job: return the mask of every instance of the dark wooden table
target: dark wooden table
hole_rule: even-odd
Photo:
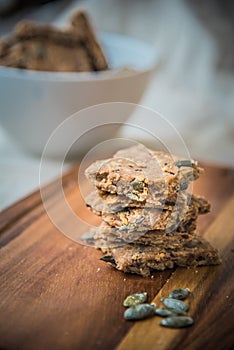
[[[195,184],[194,192],[205,196],[212,202],[212,213],[199,218],[199,231],[219,248],[223,260],[220,266],[191,269],[178,268],[172,271],[156,272],[152,278],[142,278],[138,276],[124,274],[115,270],[99,260],[101,253],[92,248],[78,244],[65,237],[51,222],[42,205],[39,191],[24,199],[3,212],[0,217],[0,349],[116,349],[121,350],[140,349],[200,349],[231,349],[234,344],[233,319],[233,291],[234,281],[233,277],[234,237],[234,170],[207,166],[206,172]],[[160,296],[165,296],[173,287],[184,287],[191,288],[190,305],[190,312],[196,323],[188,329],[176,330],[160,328],[158,317],[134,323],[125,321],[123,317],[124,310],[122,303],[127,294],[138,291],[148,291],[149,299],[158,302]],[[63,186],[66,197],[73,209],[84,217],[90,214],[82,203],[76,181],[76,170],[63,177]],[[57,197],[58,181],[46,187],[48,201],[55,210],[61,221],[66,223],[66,215],[61,211]]]

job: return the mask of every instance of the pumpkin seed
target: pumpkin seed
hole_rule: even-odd
[[[89,232],[88,233],[84,233],[82,236],[82,240],[85,241],[89,242],[93,241],[93,233]]]
[[[156,311],[155,309],[155,314],[159,316],[166,317],[171,316],[186,315],[186,312],[185,312],[180,309],[163,308],[159,308],[157,312]]]
[[[118,231],[123,232],[128,231],[129,230],[131,226],[129,225],[123,225],[119,227],[118,230]]]
[[[142,215],[133,223],[136,225],[140,224],[143,220],[144,222],[145,217]]]
[[[112,266],[116,266],[116,263],[114,258],[112,257],[114,256],[110,256],[106,255],[107,256],[103,256],[103,257],[99,259],[105,262],[111,263]]]
[[[145,292],[143,293],[135,293],[131,295],[127,296],[123,303],[124,306],[127,307],[131,306],[145,303],[147,300],[147,293]]]
[[[127,320],[139,320],[144,319],[150,317],[152,317],[155,313],[154,305],[152,305],[144,303],[145,304],[140,304],[129,307],[124,313],[124,318]]]
[[[176,310],[164,308],[159,308],[155,310],[155,314],[162,317],[174,316],[179,315],[174,311]]]
[[[181,161],[176,161],[175,164],[175,166],[180,167],[191,167],[196,163],[192,160],[179,160]]]
[[[39,44],[36,46],[36,53],[35,51],[36,55],[36,58],[40,60],[44,59],[46,54],[45,47],[44,49],[43,45]]]
[[[134,190],[138,191],[139,192],[143,192],[144,190],[144,186],[143,182],[135,180],[132,180],[134,181],[130,181],[132,182],[130,183]]]
[[[132,229],[141,223],[145,218],[143,215],[141,216],[133,223],[129,223],[125,225],[120,226],[118,229],[118,231],[122,232],[126,232]]]
[[[186,299],[189,294],[190,290],[188,288],[182,289],[183,288],[179,288],[174,290],[169,293],[169,298],[175,299],[182,300]]]
[[[160,322],[160,326],[161,325],[165,327],[176,328],[181,328],[191,326],[194,322],[192,318],[188,316],[171,316],[173,317],[168,317],[164,319]]]
[[[161,300],[166,307],[171,309],[176,310],[177,313],[182,311],[183,312],[187,312],[189,308],[187,304],[180,300],[168,298],[161,298]]]
[[[186,190],[188,186],[188,184],[186,181],[185,183],[181,183],[179,186],[179,190],[182,191]]]
[[[140,198],[136,193],[128,193],[127,195],[130,199],[138,201]]]

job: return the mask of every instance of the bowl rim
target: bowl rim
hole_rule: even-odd
[[[157,49],[151,44],[135,37],[127,35],[111,32],[105,32],[103,31],[98,34],[99,38],[107,36],[117,37],[117,38],[125,40],[130,40],[141,45],[146,47],[151,52],[152,58],[152,64],[147,64],[145,68],[134,68],[129,65],[125,65],[125,66],[108,70],[95,72],[61,72],[41,71],[25,69],[11,67],[1,66],[0,64],[0,77],[15,78],[27,80],[35,80],[58,81],[74,81],[78,82],[87,81],[98,81],[118,79],[125,78],[138,75],[143,74],[147,72],[152,71],[159,65],[159,59]]]

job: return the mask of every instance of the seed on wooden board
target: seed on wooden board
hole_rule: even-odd
[[[146,304],[140,304],[129,307],[124,313],[124,318],[127,320],[139,320],[151,317],[155,315],[155,312],[154,305]]]
[[[155,310],[155,314],[162,317],[174,316],[178,315],[175,310],[171,309],[163,308],[159,308]]]
[[[194,322],[192,318],[188,316],[174,316],[170,317],[167,317],[160,322],[160,326],[161,325],[165,327],[176,328],[181,328],[191,326]]]
[[[186,299],[189,294],[190,290],[188,288],[182,289],[184,288],[179,288],[174,290],[169,293],[169,298],[175,299],[182,300]]]
[[[178,313],[177,311],[181,311],[186,312],[188,311],[189,307],[187,304],[180,300],[169,298],[161,298],[161,300],[166,307],[172,309],[177,310],[176,312]]]
[[[159,308],[155,310],[155,314],[162,317],[175,316],[182,315],[186,315],[186,312],[183,311],[179,309],[162,308]]]
[[[127,307],[131,306],[145,303],[147,300],[147,293],[145,292],[143,293],[135,293],[131,295],[127,296],[123,303],[124,306]]]

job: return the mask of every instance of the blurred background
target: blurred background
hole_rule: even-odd
[[[163,114],[177,129],[185,141],[192,156],[206,162],[223,165],[234,166],[234,0],[145,0],[89,0],[85,1],[59,0],[50,1],[8,0],[0,0],[0,34],[4,35],[11,31],[17,21],[23,18],[61,25],[66,24],[71,12],[78,7],[87,8],[95,28],[99,31],[110,31],[130,35],[143,40],[154,45],[158,52],[160,59],[160,65],[155,74],[142,99],[141,104],[152,108]],[[38,170],[40,160],[21,151],[9,138],[0,125],[0,210],[38,187]],[[48,181],[57,175],[57,165],[55,160],[48,160]],[[173,148],[173,135],[167,134],[167,140]],[[124,129],[121,136],[129,136]],[[131,122],[135,123],[133,115]]]

